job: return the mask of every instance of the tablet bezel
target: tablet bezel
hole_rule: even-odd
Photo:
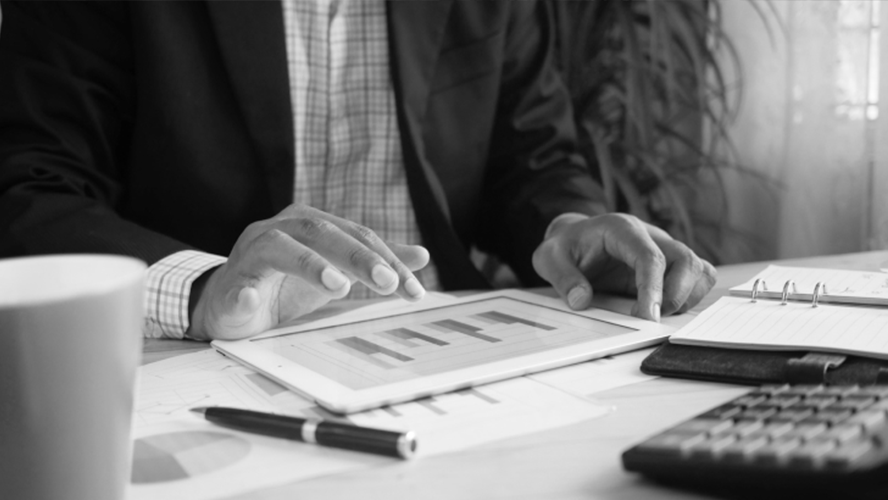
[[[220,352],[261,373],[315,402],[320,406],[336,413],[345,414],[403,402],[577,363],[609,355],[654,345],[666,339],[675,330],[669,326],[599,309],[572,311],[559,299],[517,290],[503,290],[464,297],[445,304],[436,303],[425,306],[420,302],[407,313],[402,310],[395,312],[388,310],[364,313],[361,317],[334,325],[328,322],[322,327],[311,325],[276,330],[270,335],[262,335],[261,339],[317,330],[417,312],[421,312],[494,298],[509,298],[625,327],[637,331],[601,338],[595,338],[586,342],[436,374],[359,390],[354,390],[271,351],[252,339],[233,341],[213,341],[212,346]]]

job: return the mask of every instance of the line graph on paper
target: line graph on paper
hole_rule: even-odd
[[[315,405],[311,402],[271,380],[211,350],[207,351],[172,359],[144,367],[141,372],[134,421],[137,425],[162,422],[176,419],[188,414],[190,408],[198,406],[226,406],[276,412],[302,416]]]

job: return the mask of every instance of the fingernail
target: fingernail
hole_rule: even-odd
[[[404,284],[404,288],[410,296],[418,298],[424,295],[425,291],[421,284],[420,284],[416,278],[410,277]]]
[[[327,267],[322,271],[321,280],[324,286],[331,291],[341,290],[340,289],[348,284],[349,280],[337,270]]]
[[[587,293],[585,287],[581,286],[575,286],[569,293],[567,297],[569,306],[574,309],[579,309],[583,306],[586,299]]]
[[[661,307],[660,303],[654,303],[651,307],[651,316],[656,322],[660,322],[661,316]]]
[[[381,288],[387,288],[398,280],[397,274],[392,270],[385,266],[378,264],[372,269],[371,276],[375,284]]]

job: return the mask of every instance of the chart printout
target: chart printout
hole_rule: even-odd
[[[254,340],[277,354],[354,390],[364,389],[569,346],[593,340],[638,331],[628,327],[507,297],[495,297],[486,299],[321,329],[310,332],[294,333]]]

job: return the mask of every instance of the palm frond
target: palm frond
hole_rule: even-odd
[[[740,55],[723,29],[720,0],[551,0],[558,15],[561,64],[572,97],[580,144],[595,174],[602,181],[609,209],[628,212],[662,227],[711,259],[719,263],[719,239],[729,240],[747,236],[725,225],[728,209],[723,172],[733,171],[748,175],[764,186],[774,187],[774,180],[736,163],[737,151],[728,131],[742,98]],[[771,32],[768,20],[773,18],[773,6],[768,0],[748,0]],[[706,206],[697,204],[705,197]]]

